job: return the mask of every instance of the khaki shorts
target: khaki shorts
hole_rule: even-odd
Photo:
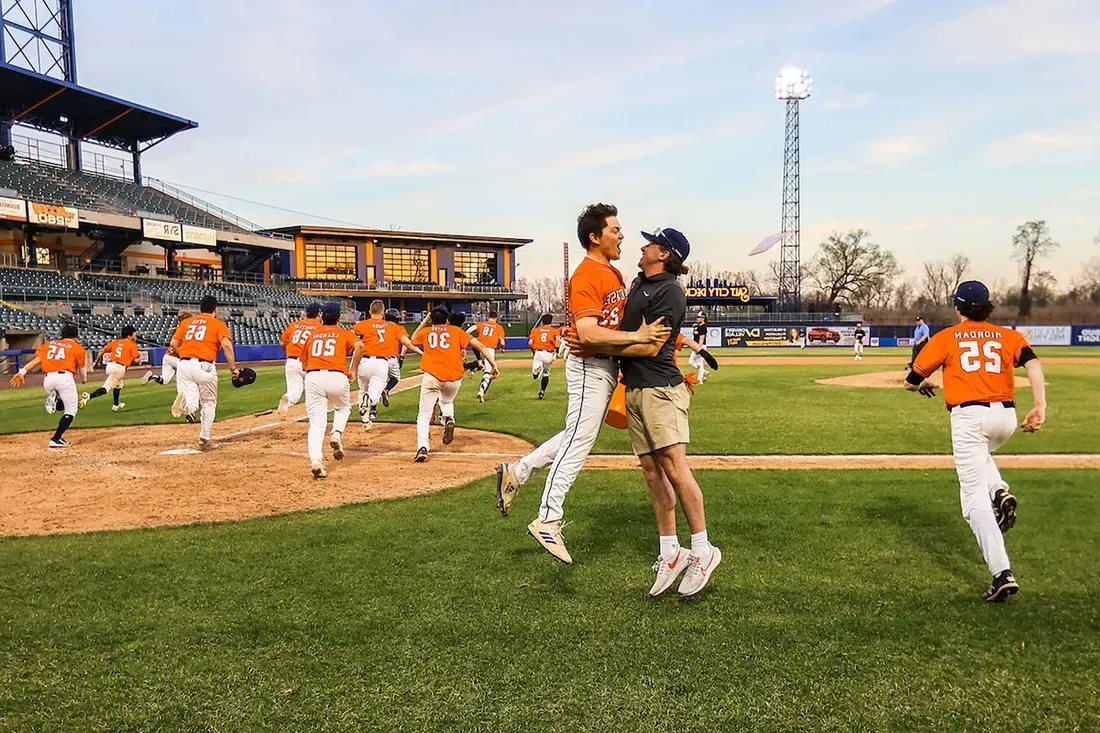
[[[690,403],[690,393],[684,383],[672,387],[628,388],[626,394],[627,427],[634,455],[643,455],[680,443],[689,444],[688,410]]]

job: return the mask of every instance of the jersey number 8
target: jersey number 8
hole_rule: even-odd
[[[333,357],[336,353],[336,338],[326,338],[324,339],[313,339],[311,347],[311,356],[316,357]]]
[[[990,340],[980,346],[978,341],[959,341],[959,347],[963,350],[960,356],[960,365],[964,372],[971,373],[976,372],[983,368],[983,362],[980,356],[985,355],[984,368],[985,372],[1000,374],[1002,363],[1001,353],[1002,346],[1000,342]]]

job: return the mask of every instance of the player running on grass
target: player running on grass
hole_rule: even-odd
[[[494,359],[498,348],[503,350],[505,342],[505,330],[497,321],[498,315],[497,311],[490,311],[487,315],[487,320],[477,324],[469,331],[474,333],[476,338],[488,351]],[[478,402],[482,404],[493,378],[488,364],[482,359],[481,364],[483,373],[477,395]]]
[[[63,413],[56,430],[48,444],[50,448],[65,448],[72,445],[62,437],[72,423],[83,401],[78,403],[77,391],[74,377],[79,376],[84,384],[88,381],[85,367],[86,353],[83,347],[78,341],[78,328],[71,323],[62,327],[61,338],[44,343],[36,349],[34,357],[11,378],[9,383],[13,388],[24,385],[26,375],[39,365],[45,375],[43,386],[46,393],[45,409],[49,415],[60,409]]]
[[[933,398],[936,387],[927,379],[942,366],[944,397],[950,416],[953,453],[959,482],[962,514],[971,526],[993,579],[990,588],[981,595],[986,602],[1000,602],[1019,590],[1012,571],[1002,535],[1015,524],[1017,501],[1001,476],[992,455],[1016,430],[1014,367],[1025,367],[1033,390],[1033,406],[1021,425],[1025,432],[1037,432],[1045,421],[1046,398],[1043,370],[1032,348],[1018,331],[988,323],[993,308],[986,285],[974,280],[960,283],[952,297],[960,324],[935,334],[916,357],[904,387]]]
[[[281,396],[277,410],[278,414],[285,419],[290,406],[295,405],[302,398],[305,388],[305,372],[303,366],[304,347],[313,331],[321,325],[321,303],[314,302],[306,306],[305,318],[294,321],[285,328],[280,339],[286,355],[285,368],[286,392]]]
[[[200,314],[182,322],[171,339],[170,346],[180,357],[177,379],[178,396],[171,409],[174,419],[186,414],[189,422],[195,422],[195,412],[201,410],[201,422],[199,438],[199,449],[205,450],[211,446],[212,428],[216,412],[219,382],[216,367],[216,361],[219,350],[224,351],[226,361],[234,378],[238,375],[229,328],[224,322],[216,318],[217,302],[214,296],[206,295],[200,302]]]
[[[369,307],[370,317],[357,322],[352,329],[363,344],[365,354],[359,364],[357,376],[359,384],[358,406],[364,429],[370,431],[377,414],[377,406],[385,393],[390,371],[391,360],[397,359],[400,347],[404,346],[418,354],[422,353],[419,348],[415,347],[405,329],[399,325],[384,319],[385,304],[380,300],[373,300]]]
[[[137,346],[136,330],[131,324],[122,328],[121,338],[108,342],[96,356],[96,362],[106,358],[105,366],[106,378],[104,385],[90,393],[82,393],[82,406],[89,400],[105,395],[108,391],[112,391],[113,401],[112,411],[117,412],[125,408],[125,403],[119,401],[127,368],[140,358]]]
[[[145,384],[151,381],[161,385],[166,385],[171,382],[178,369],[179,359],[169,346],[162,358],[161,371],[161,375],[155,375],[153,371],[148,371],[142,378],[141,383]],[[177,312],[177,325],[182,323],[192,316],[188,312],[181,310]]]
[[[339,326],[341,310],[339,303],[329,301],[321,309],[322,323],[310,333],[302,351],[303,367],[306,373],[305,384],[306,411],[309,421],[307,447],[313,478],[323,479],[328,475],[323,463],[323,445],[327,422],[327,414],[330,406],[334,413],[330,439],[334,460],[342,460],[344,456],[342,436],[351,413],[350,392],[350,375],[357,373],[364,347],[355,333]],[[352,358],[349,372],[347,358],[350,354]]]
[[[550,465],[537,517],[528,526],[528,531],[541,546],[562,562],[572,563],[562,536],[563,508],[565,497],[578,475],[602,427],[610,399],[617,383],[618,367],[614,359],[599,353],[600,347],[662,342],[672,332],[667,324],[643,323],[636,332],[623,332],[619,328],[626,291],[622,276],[610,262],[620,259],[623,237],[616,207],[600,203],[588,206],[578,218],[578,239],[587,252],[569,280],[569,302],[573,324],[583,351],[579,354],[570,353],[566,361],[567,409],[564,429],[514,464],[502,463],[498,466],[497,496],[498,508],[506,517],[515,494],[535,470]]]
[[[552,326],[552,317],[549,313],[542,316],[539,324],[530,333],[528,343],[533,354],[532,365],[532,380],[541,379],[538,399],[543,399],[548,385],[550,372],[556,352],[561,342],[560,330]]]

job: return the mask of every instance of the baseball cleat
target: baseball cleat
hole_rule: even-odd
[[[993,499],[993,503],[994,513],[997,519],[999,527],[1004,534],[1014,526],[1016,520],[1017,498],[1006,489],[998,489]]]
[[[57,400],[57,396],[53,393],[48,393],[45,403],[45,411],[49,414],[53,414],[56,412]]]
[[[503,462],[497,465],[497,507],[503,516],[509,516],[510,506],[520,485],[512,463]]]
[[[670,587],[679,576],[689,565],[691,561],[691,554],[687,548],[679,547],[675,553],[669,557],[659,556],[651,569],[657,573],[656,579],[649,591],[649,597],[657,597]]]
[[[335,460],[342,460],[344,457],[344,449],[342,443],[342,433],[332,433],[330,441],[330,446],[333,451],[333,456]]]
[[[277,412],[280,417],[284,419],[287,417],[289,408],[289,400],[287,395],[283,395],[280,399],[277,409]]]
[[[171,413],[174,419],[178,419],[183,415],[185,398],[183,393],[178,393],[171,407]]]
[[[368,431],[372,428],[375,415],[374,415],[372,411],[367,412],[362,414],[362,424],[365,431]]]
[[[721,552],[718,547],[712,545],[711,555],[705,566],[701,557],[692,555],[689,562],[689,567],[678,589],[679,596],[686,597],[694,595],[701,591],[708,583],[714,570],[718,567],[722,558]]]
[[[117,405],[112,405],[112,411],[117,412],[125,408],[125,403],[121,402]]]
[[[416,462],[426,462],[428,455],[428,449],[422,447],[417,450],[414,460]]]
[[[205,438],[200,437],[198,440],[199,450],[204,451],[211,449],[215,447],[211,439]]]
[[[311,471],[314,479],[322,479],[327,476],[327,472],[323,465],[319,464],[312,464]]]
[[[86,405],[90,398],[90,394],[87,392],[83,392],[79,401],[78,402],[78,408],[83,409]]]
[[[570,564],[573,560],[565,546],[562,534],[562,521],[544,522],[536,518],[527,527],[529,534],[546,550],[563,563]]]
[[[538,380],[541,375],[540,374],[540,373],[535,372],[537,373],[532,373],[532,380]]]
[[[542,391],[541,390],[538,394],[538,399],[540,400],[544,399],[544,392]]]
[[[358,409],[361,415],[366,414],[369,410],[369,398],[367,393],[365,389],[363,389],[358,402]]]
[[[1008,569],[993,577],[990,588],[982,594],[983,600],[987,602],[1003,602],[1009,596],[1018,592],[1019,587],[1010,569]]]
[[[390,407],[389,396],[389,390],[383,390],[381,394],[381,401],[384,407]]]
[[[146,384],[153,378],[154,374],[152,371],[147,371],[141,380],[141,384]]]
[[[51,438],[49,442],[49,448],[66,448],[71,446],[71,443],[63,439],[53,439]]]
[[[443,423],[443,436],[442,441],[444,445],[448,445],[453,442],[455,429],[455,421],[450,418],[444,418]]]
[[[485,399],[485,397],[484,392],[479,391],[477,395],[477,399],[479,403],[484,403]]]
[[[184,416],[187,422],[191,424],[194,424],[198,423],[198,418],[192,413],[186,413]]]

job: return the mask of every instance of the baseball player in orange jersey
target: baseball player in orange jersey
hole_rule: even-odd
[[[669,337],[671,330],[667,324],[644,324],[635,332],[622,332],[619,327],[626,291],[622,275],[610,262],[621,258],[622,231],[614,205],[592,204],[578,217],[578,239],[587,252],[569,280],[569,303],[573,325],[583,350],[580,354],[570,353],[565,365],[568,402],[564,429],[514,464],[498,464],[497,498],[498,508],[506,517],[515,494],[536,469],[550,465],[537,517],[528,526],[528,531],[541,546],[562,562],[572,563],[561,533],[565,497],[578,475],[602,427],[612,393],[617,385],[618,365],[613,357],[599,355],[599,347],[661,342]]]
[[[79,409],[77,391],[74,377],[79,376],[84,384],[88,381],[85,367],[86,352],[78,340],[78,328],[72,324],[63,325],[60,339],[44,343],[36,349],[35,356],[10,379],[9,383],[13,388],[24,385],[26,375],[39,365],[45,375],[43,386],[46,393],[45,409],[48,414],[52,414],[60,408],[63,413],[56,430],[48,444],[50,448],[65,448],[72,445],[62,437],[72,423]]]
[[[327,421],[327,413],[330,408],[334,410],[330,442],[334,459],[342,460],[344,456],[342,437],[351,413],[350,392],[350,375],[355,374],[361,362],[364,346],[355,333],[338,325],[341,311],[339,303],[327,303],[321,308],[322,324],[312,332],[303,349],[303,366],[306,372],[305,389],[306,409],[309,420],[307,443],[312,475],[317,479],[325,478],[327,474],[323,464],[323,444]],[[350,373],[347,364],[347,355],[352,355]]]
[[[950,415],[953,452],[959,482],[962,514],[971,526],[993,579],[990,588],[981,595],[986,602],[1001,602],[1019,590],[1011,569],[1002,534],[1015,524],[1017,500],[1001,476],[992,455],[1016,430],[1013,367],[1025,367],[1032,389],[1034,402],[1021,427],[1026,432],[1036,432],[1045,422],[1046,400],[1044,374],[1037,356],[1019,332],[987,322],[993,309],[987,287],[978,281],[960,282],[953,297],[960,323],[933,336],[916,357],[905,388],[933,398],[936,389],[927,379],[942,366],[944,397]]]
[[[124,408],[126,404],[119,401],[126,371],[129,366],[140,358],[136,341],[136,329],[132,326],[125,326],[121,332],[121,338],[110,342],[103,347],[97,355],[95,361],[107,358],[105,365],[106,380],[103,386],[90,393],[83,393],[80,406],[84,407],[89,399],[93,399],[106,394],[108,390],[112,390],[113,402],[112,410],[116,412]]]
[[[384,319],[385,305],[381,300],[373,300],[369,307],[370,318],[357,322],[352,329],[363,345],[363,357],[359,363],[357,375],[359,384],[358,406],[364,429],[370,430],[376,417],[378,404],[384,392],[390,371],[390,359],[397,359],[401,345],[421,355],[421,350],[413,345],[409,335],[403,327]]]
[[[218,377],[215,363],[219,349],[224,351],[226,361],[234,377],[238,374],[229,328],[224,322],[216,318],[217,302],[214,296],[206,295],[200,302],[200,314],[185,320],[177,329],[169,345],[180,357],[177,379],[178,396],[171,409],[174,419],[186,414],[190,423],[195,421],[195,412],[201,408],[201,422],[199,438],[199,449],[204,450],[211,447],[211,434],[216,412],[218,392]]]
[[[283,330],[280,340],[286,355],[285,369],[286,391],[280,399],[277,410],[281,417],[286,418],[290,406],[296,404],[303,395],[305,387],[305,372],[302,365],[303,349],[313,330],[321,325],[321,303],[309,303],[305,310],[305,318],[293,321]]]
[[[434,406],[438,403],[444,427],[443,444],[450,444],[453,440],[455,427],[454,412],[454,400],[461,386],[463,375],[462,350],[472,348],[490,365],[492,377],[498,374],[493,356],[486,347],[463,330],[448,323],[448,313],[446,309],[438,307],[431,311],[413,334],[412,345],[424,348],[420,367],[424,374],[421,383],[417,427],[417,450],[414,460],[418,462],[426,461],[429,450],[429,427]]]
[[[490,311],[487,315],[487,320],[478,324],[474,328],[476,333],[475,337],[482,345],[486,347],[491,356],[495,359],[496,349],[503,349],[505,341],[505,329],[497,322],[498,312]],[[483,374],[477,395],[478,402],[482,404],[493,378],[490,367],[483,359],[482,366]]]
[[[555,354],[561,342],[560,330],[552,326],[552,316],[547,314],[541,317],[540,323],[531,332],[529,336],[529,347],[533,353],[532,368],[532,380],[541,379],[540,388],[538,399],[543,399],[549,382],[549,376]]]
[[[178,356],[173,353],[169,346],[162,358],[161,375],[155,375],[150,369],[142,378],[141,383],[145,384],[151,381],[164,386],[170,382],[176,373],[179,362]],[[177,313],[177,326],[192,315],[180,309]]]

